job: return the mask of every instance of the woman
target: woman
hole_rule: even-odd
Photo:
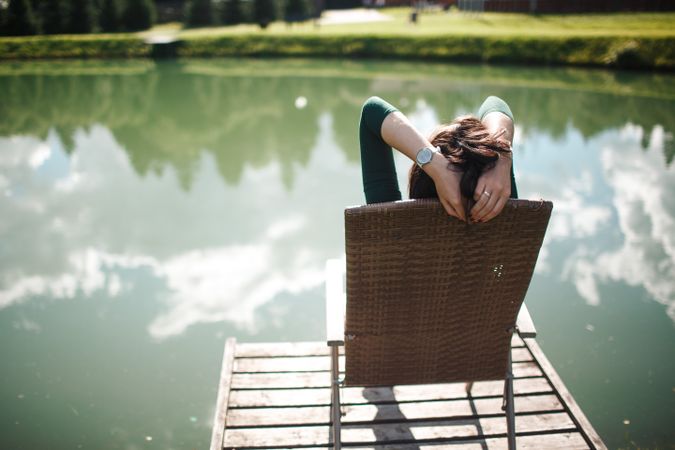
[[[409,180],[409,198],[437,197],[448,214],[464,221],[485,222],[495,217],[500,213],[509,197],[518,198],[512,168],[511,146],[514,132],[513,116],[507,104],[497,97],[491,96],[486,99],[479,111],[478,118],[467,116],[457,118],[450,124],[440,126],[428,139],[421,134],[399,110],[379,97],[372,97],[365,102],[362,111],[360,125],[360,142],[363,180],[367,203],[374,203],[401,200],[401,195],[398,186],[391,147],[396,148],[416,163],[411,169]]]

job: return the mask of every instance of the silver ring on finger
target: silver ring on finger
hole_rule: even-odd
[[[489,199],[491,197],[491,193],[486,191],[485,192],[484,190],[483,195],[487,195]]]

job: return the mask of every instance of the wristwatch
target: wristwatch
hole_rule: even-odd
[[[425,165],[431,162],[434,153],[440,153],[440,149],[437,147],[432,148],[428,147],[424,147],[418,151],[416,157],[416,161],[417,165],[421,168]]]

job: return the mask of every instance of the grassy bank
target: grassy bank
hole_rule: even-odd
[[[186,40],[178,52],[180,56],[314,56],[342,57],[397,58],[431,60],[568,65],[670,69],[675,68],[675,38],[575,37],[509,37],[477,36],[427,36],[405,37],[393,35],[325,35],[319,36],[255,35],[251,34]]]
[[[146,57],[151,55],[151,46],[145,43],[139,35],[133,34],[92,34],[90,35],[67,35],[47,36],[13,37],[0,38],[0,59],[37,59],[60,58],[113,58]]]
[[[170,35],[182,41],[176,56],[283,56],[387,58],[562,65],[575,65],[673,70],[675,66],[675,31],[671,28],[675,20],[675,14],[626,14],[559,16],[533,16],[521,14],[494,14],[468,15],[457,13],[439,13],[423,14],[417,26],[407,23],[408,9],[387,10],[386,19],[380,22],[316,26],[310,23],[291,26],[280,23],[272,24],[266,31],[250,25],[181,30],[178,26],[159,27],[149,32],[134,34],[9,38],[0,38],[0,59],[11,59],[89,57],[142,57],[152,55],[152,46],[143,42],[150,35]]]

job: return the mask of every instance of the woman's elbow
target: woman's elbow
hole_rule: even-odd
[[[381,104],[383,100],[380,97],[376,96],[371,96],[363,104],[361,109],[362,115],[364,115],[371,111],[373,111],[379,109]]]

